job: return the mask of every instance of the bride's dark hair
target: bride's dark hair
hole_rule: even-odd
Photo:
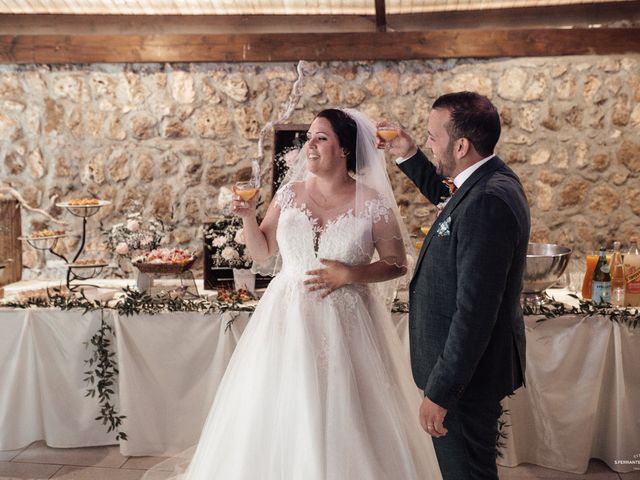
[[[326,109],[317,114],[317,118],[324,118],[330,122],[332,127],[338,138],[340,146],[344,149],[346,156],[346,164],[348,172],[355,173],[356,169],[356,153],[357,131],[357,126],[354,120],[346,113],[341,110],[335,109]]]

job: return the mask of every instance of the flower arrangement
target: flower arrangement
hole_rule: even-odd
[[[120,223],[114,225],[104,233],[106,237],[105,243],[108,250],[114,252],[117,256],[130,259],[144,252],[150,251],[155,249],[161,244],[165,230],[164,224],[159,220],[155,218],[143,219],[141,213],[137,212],[128,214],[126,222]]]
[[[223,216],[214,222],[205,226],[203,230],[205,246],[211,253],[212,267],[239,268],[250,268],[252,261],[247,252],[244,236],[242,221],[239,217],[231,216]]]

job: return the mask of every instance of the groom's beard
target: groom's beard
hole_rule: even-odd
[[[453,142],[451,139],[448,144],[445,152],[440,156],[433,155],[436,160],[437,158],[437,163],[433,162],[436,168],[436,173],[441,176],[447,177],[451,177],[455,171],[456,167],[455,159],[453,153]]]

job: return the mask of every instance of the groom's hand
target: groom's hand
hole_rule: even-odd
[[[387,148],[392,155],[402,158],[408,158],[414,155],[417,151],[417,145],[411,136],[406,132],[400,128],[398,130],[398,136],[390,141],[386,141],[376,134],[376,147],[379,149],[383,149]],[[386,121],[381,121],[376,124],[376,128],[391,125]]]
[[[447,409],[441,407],[425,396],[420,408],[419,415],[420,423],[423,429],[430,435],[437,438],[447,435],[448,431],[443,425],[444,419],[447,413]]]

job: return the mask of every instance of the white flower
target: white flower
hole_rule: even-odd
[[[141,246],[145,246],[150,245],[153,240],[153,239],[151,236],[147,235],[140,240],[140,244]]]
[[[236,233],[234,239],[235,242],[241,245],[245,245],[245,241],[244,232],[243,228],[240,228]]]
[[[122,255],[126,255],[129,251],[129,249],[128,245],[124,242],[119,242],[115,248],[115,252],[118,254]]]
[[[224,236],[219,236],[212,240],[212,245],[216,247],[220,247],[226,244],[226,237]]]
[[[128,229],[133,232],[135,232],[139,230],[140,229],[140,225],[138,221],[134,220],[129,220],[127,223],[127,229]]]
[[[226,247],[222,250],[221,254],[222,258],[223,258],[228,261],[235,260],[240,258],[239,254],[236,250],[231,247]]]

